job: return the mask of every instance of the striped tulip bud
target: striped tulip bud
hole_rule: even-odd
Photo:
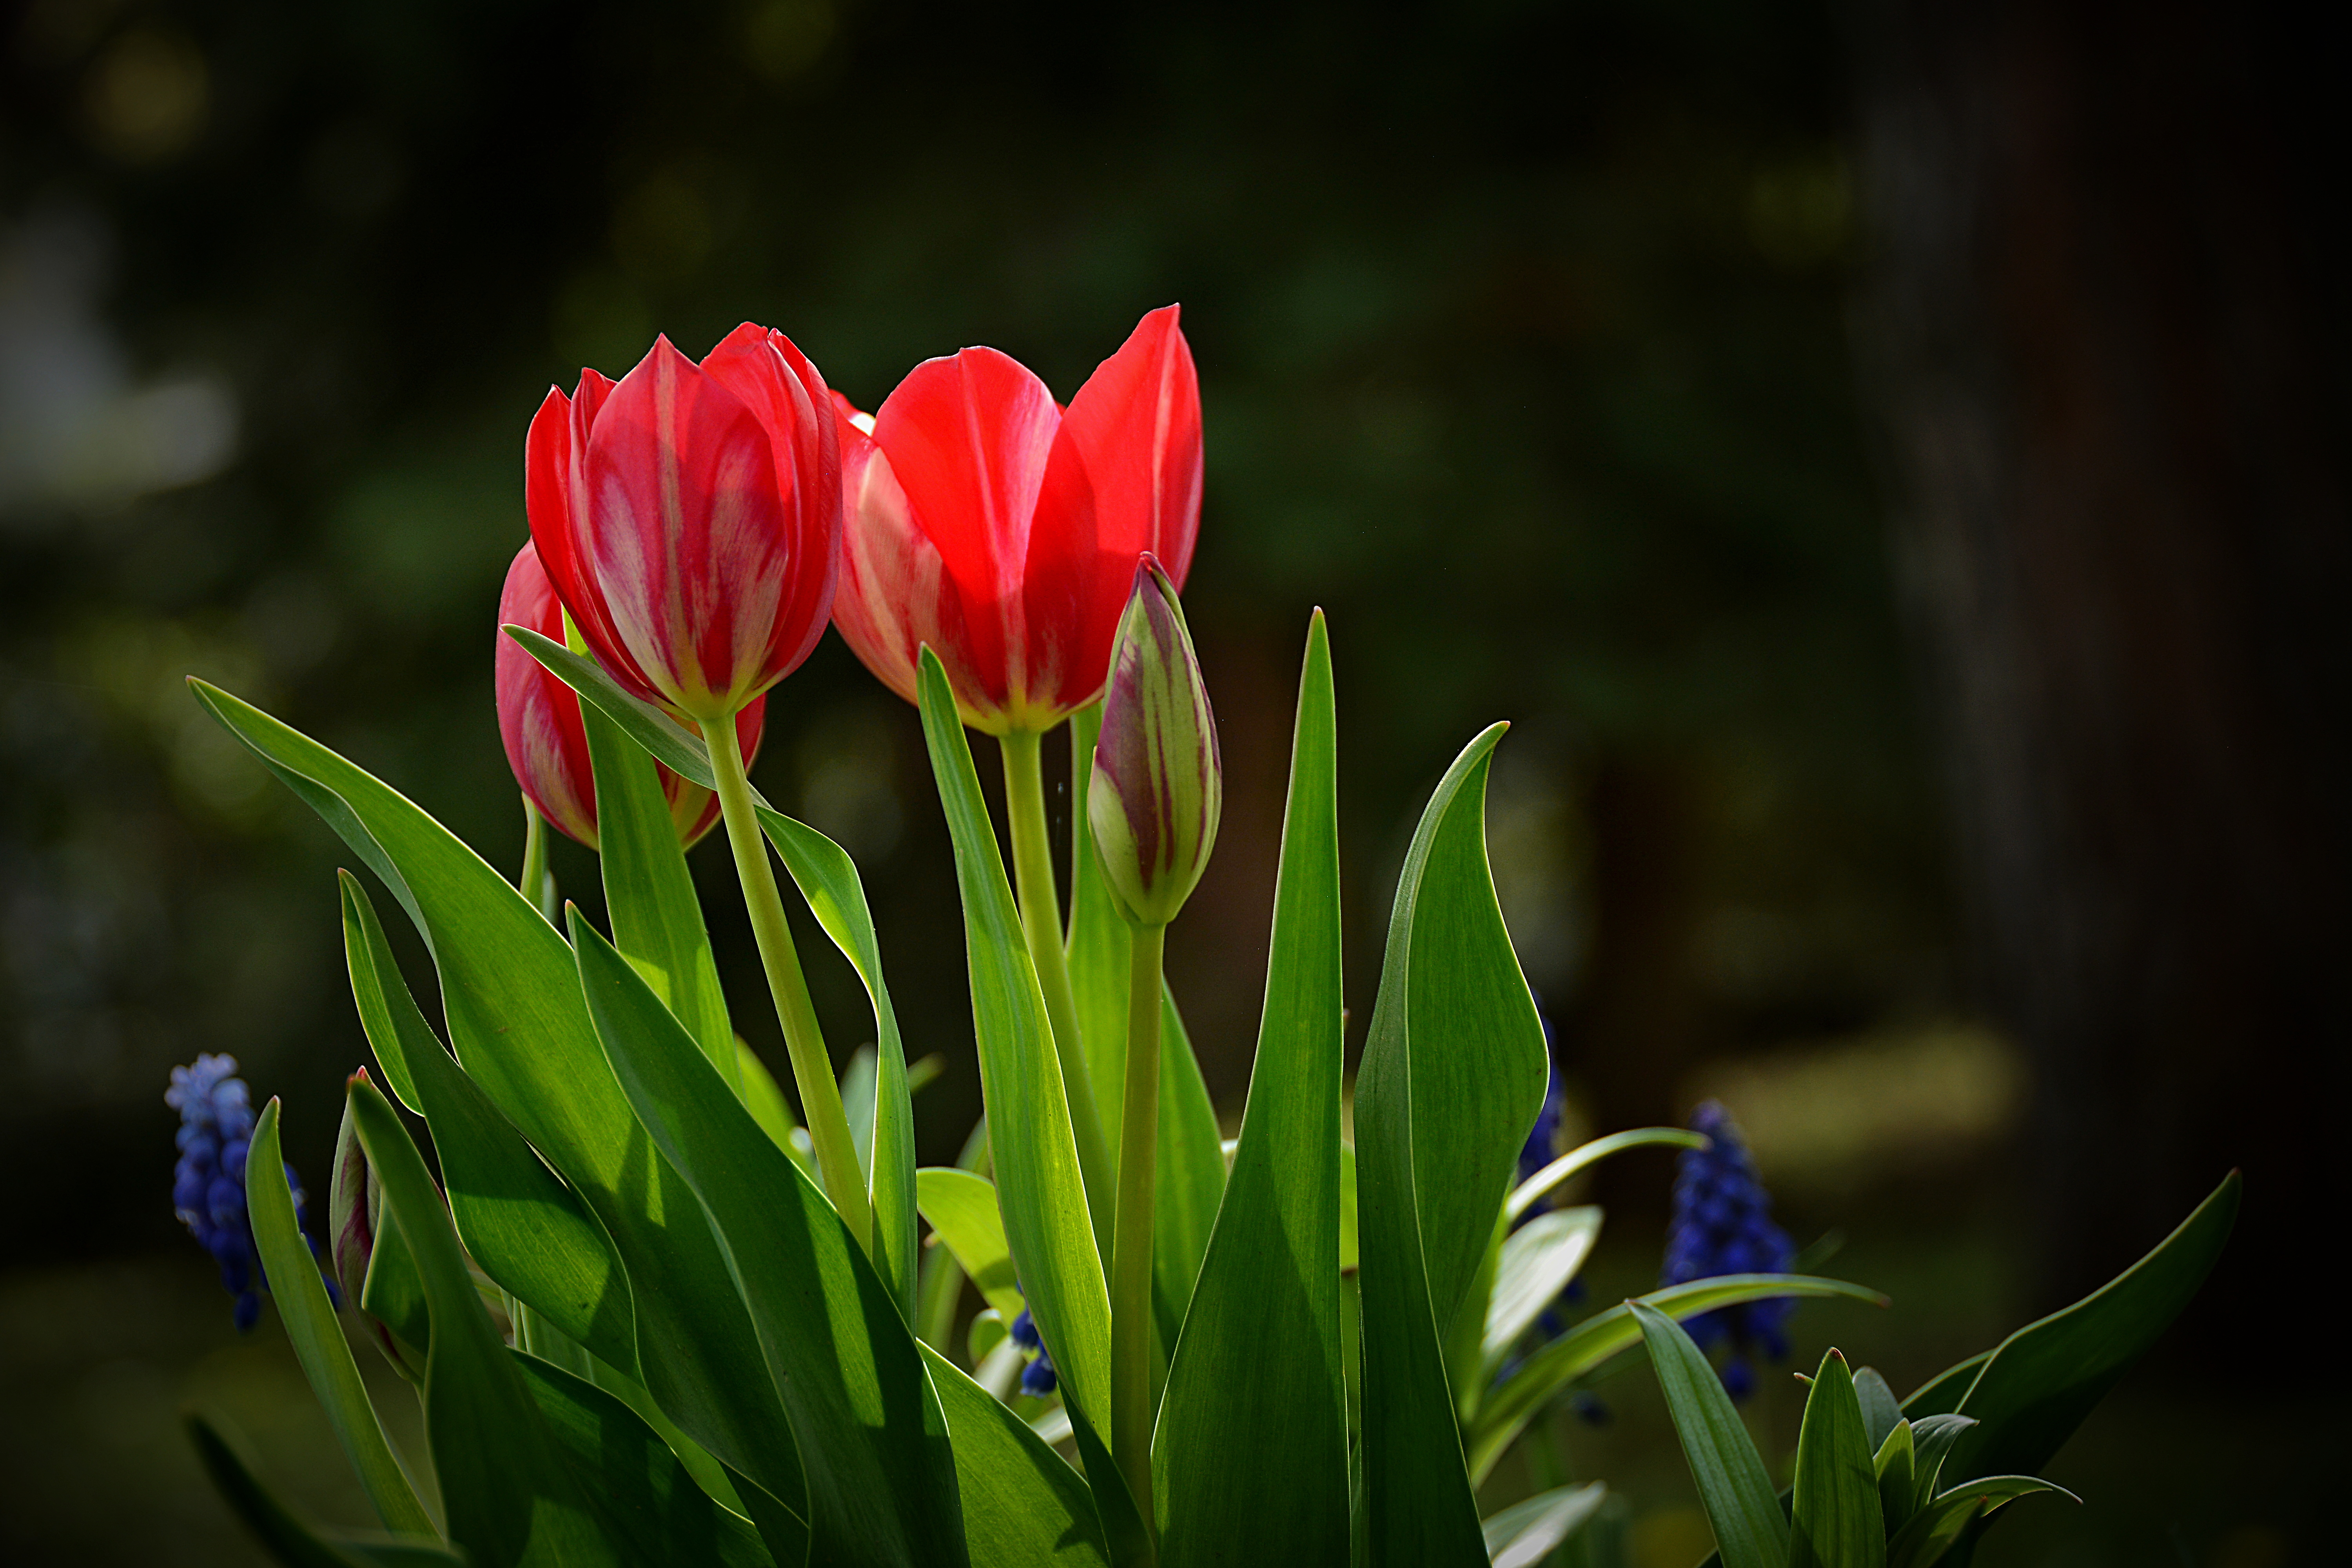
[[[1222,807],[1222,770],[1213,716],[1193,647],[1174,587],[1155,556],[1142,555],[1115,640],[1087,803],[1090,827],[1108,879],[1137,923],[1163,926],[1175,916],[1199,880],[1213,846]]]

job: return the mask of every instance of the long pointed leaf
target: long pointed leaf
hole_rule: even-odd
[[[404,796],[330,750],[220,689],[192,680],[193,691],[217,719],[341,835],[409,912],[435,961],[450,1038],[467,1074],[596,1213],[633,1279],[661,1280],[662,1289],[633,1292],[646,1385],[684,1431],[797,1513],[804,1505],[798,1449],[773,1389],[734,1370],[758,1363],[758,1343],[715,1239],[697,1215],[690,1194],[657,1156],[612,1074],[588,1020],[570,946],[506,879]]]
[[[393,1531],[423,1535],[437,1534],[373,1406],[312,1255],[302,1237],[280,1148],[278,1100],[271,1099],[257,1120],[248,1147],[245,1183],[253,1232],[269,1289],[309,1383],[384,1524]]]
[[[813,1558],[828,1563],[944,1564],[962,1562],[954,1476],[945,1423],[905,1315],[829,1202],[763,1131],[633,968],[573,910],[567,912],[582,984],[599,1037],[637,1114],[707,1213],[751,1310],[766,1368],[793,1417],[807,1476]]]
[[[183,1420],[200,1459],[218,1490],[273,1558],[288,1568],[465,1568],[464,1562],[434,1535],[373,1534],[323,1530],[303,1520],[258,1480],[244,1455],[230,1442],[214,1415],[191,1410]]]
[[[926,1347],[925,1356],[952,1436],[971,1568],[1034,1568],[1040,1563],[1064,1568],[1108,1567],[1110,1560],[1092,1493],[1084,1479],[1016,1415],[941,1356]]]
[[[388,1056],[378,1031],[393,1029],[412,1077],[409,1097],[432,1127],[445,1186],[460,1235],[476,1262],[499,1284],[547,1317],[557,1329],[615,1365],[634,1373],[637,1364],[634,1321],[626,1279],[602,1226],[443,1048],[393,963],[370,900],[355,877],[341,872],[346,940],[355,944],[352,969],[356,991],[364,978],[373,990],[361,1004],[362,1025],[382,1060]]]
[[[861,879],[850,856],[824,834],[763,806],[758,812],[761,825],[822,927],[849,960],[867,992],[875,1020],[877,1072],[868,1145],[869,1187],[879,1251],[876,1258],[909,1322],[913,1322],[918,1229],[913,1121],[904,1048],[883,972],[879,943]]]
[[[1003,1227],[996,1189],[986,1178],[962,1169],[932,1167],[918,1171],[918,1191],[921,1210],[946,1247],[987,1301],[1010,1324],[1024,1304]]]
[[[1717,1276],[1663,1289],[1596,1314],[1572,1326],[1565,1334],[1528,1358],[1483,1405],[1469,1442],[1473,1476],[1481,1485],[1515,1436],[1559,1391],[1643,1340],[1640,1324],[1632,1312],[1635,1305],[1656,1308],[1680,1321],[1722,1307],[1777,1297],[1839,1297],[1886,1306],[1886,1299],[1874,1290],[1847,1282],[1803,1276],[1759,1275]]]
[[[1792,1496],[1789,1552],[1790,1568],[1884,1568],[1886,1549],[1885,1530],[1867,1426],[1848,1364],[1833,1348],[1825,1354],[1809,1391],[1801,1430]]]
[[[1601,1226],[1601,1212],[1598,1207],[1580,1206],[1540,1214],[1505,1239],[1484,1325],[1482,1339],[1483,1360],[1487,1372],[1498,1365],[1526,1331],[1558,1300],[1591,1254]]]
[[[943,668],[926,648],[919,674],[922,725],[953,845],[966,931],[968,965],[984,1100],[1008,1241],[1029,1303],[1060,1376],[1066,1402],[1106,1419],[1109,1407],[1109,1308],[1101,1257],[1097,1250],[1077,1161],[1066,1096],[1042,997],[979,781]]]
[[[1546,1069],[1542,1029],[1502,921],[1486,859],[1483,822],[1485,783],[1500,724],[1479,735],[1448,770],[1420,822],[1399,881],[1376,1007],[1356,1085],[1356,1133],[1364,1360],[1364,1518],[1359,1547],[1368,1565],[1484,1563],[1485,1551],[1442,1349],[1489,1242],[1519,1148],[1543,1099]]]
[[[1345,1564],[1349,1552],[1347,1436],[1339,1318],[1339,1106],[1342,1005],[1335,725],[1328,637],[1319,611],[1311,622],[1299,696],[1262,1023],[1240,1138],[1163,1395],[1154,1448],[1163,1564],[1219,1563],[1252,1560],[1289,1564]]]
[[[2042,1468],[2193,1297],[2226,1245],[2239,1205],[2242,1178],[2234,1171],[2173,1233],[2126,1272],[2087,1299],[2015,1331],[1997,1348],[1958,1407],[1980,1424],[1961,1438],[1944,1468],[1948,1480],[1991,1475],[2027,1475]]]
[[[696,889],[652,759],[597,708],[583,703],[582,712],[593,774],[600,865],[614,944],[647,981],[730,1084],[740,1089],[735,1039]]]
[[[1561,1542],[1594,1516],[1607,1499],[1606,1485],[1598,1481],[1580,1486],[1562,1487],[1533,1496],[1485,1520],[1482,1531],[1494,1568],[1532,1568],[1547,1560]]]
[[[1171,1355],[1194,1290],[1220,1208],[1227,1176],[1220,1128],[1189,1037],[1171,994],[1163,983],[1155,1173],[1153,1291],[1161,1346]]]
[[[753,1524],[714,1501],[694,1480],[663,1439],[619,1397],[538,1357],[510,1352],[553,1439],[580,1472],[593,1478],[593,1507],[626,1562],[643,1568],[772,1568],[773,1559]]]
[[[1678,1324],[1656,1309],[1636,1301],[1630,1304],[1642,1331],[1726,1568],[1786,1568],[1791,1562],[1789,1521],[1783,1516],[1768,1472],[1711,1364]]]
[[[383,1188],[384,1206],[398,1215],[424,1281],[433,1321],[425,1384],[426,1427],[442,1488],[450,1536],[476,1568],[504,1568],[508,1564],[617,1564],[621,1560],[605,1539],[586,1495],[551,1436],[476,1290],[457,1238],[421,1156],[385,1099],[363,1079],[348,1090],[357,1131]]]

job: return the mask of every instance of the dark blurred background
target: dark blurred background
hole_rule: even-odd
[[[792,0],[688,5],[34,0],[0,6],[0,1538],[12,1562],[255,1562],[187,1458],[171,1415],[188,1397],[226,1405],[293,1492],[330,1517],[364,1517],[270,1321],[244,1342],[169,1209],[168,1067],[224,1049],[289,1105],[290,1152],[323,1185],[340,1080],[363,1051],[342,975],[331,871],[349,854],[185,697],[190,672],[251,698],[394,783],[502,866],[522,837],[489,700],[493,606],[521,518],[522,432],[549,383],[628,368],[660,331],[697,355],[744,318],[782,327],[864,407],[919,358],[984,342],[1028,362],[1066,399],[1147,308],[1181,300],[1207,408],[1208,498],[1188,600],[1223,723],[1230,804],[1217,858],[1169,960],[1221,1110],[1238,1117],[1255,1027],[1297,659],[1309,607],[1330,612],[1339,678],[1354,1047],[1361,1043],[1389,889],[1423,795],[1477,727],[1511,718],[1490,801],[1497,881],[1587,1130],[1681,1118],[1714,1092],[1744,1121],[1799,1243],[1842,1227],[1841,1272],[1889,1289],[1895,1310],[1808,1307],[1797,1360],[1837,1341],[1907,1385],[2105,1278],[2158,1239],[2234,1163],[2250,1173],[2245,1222],[2196,1314],[2054,1468],[2090,1500],[2005,1525],[1987,1561],[2275,1565],[2308,1548],[2342,1443],[2317,1416],[2342,1358],[2285,1354],[2272,1305],[2340,1228],[2347,850],[2344,180],[2327,41],[2281,8],[1881,0],[1020,10]],[[979,1103],[947,847],[913,716],[832,638],[772,700],[761,786],[851,847],[866,871],[911,1049],[948,1064],[917,1107],[925,1157],[950,1159]],[[1682,1568],[1706,1537],[1644,1376],[1610,1385],[1620,1425],[1570,1446],[1633,1498],[1642,1568]],[[1669,1164],[1659,1157],[1609,1172],[1601,1296],[1654,1279]],[[780,1060],[723,851],[697,854],[741,1030]],[[838,1048],[867,1027],[853,976],[824,952],[814,978]],[[593,862],[569,849],[556,873],[592,909]],[[1767,1393],[1759,1427],[1792,1447],[1794,1408]]]

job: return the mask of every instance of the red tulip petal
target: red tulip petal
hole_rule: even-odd
[[[577,695],[501,631],[498,637],[493,677],[502,744],[520,785],[541,816],[568,835],[593,848],[598,842],[593,775]],[[520,625],[562,641],[562,611],[536,549],[526,542],[510,565],[499,605],[499,625]]]
[[[1034,650],[1041,707],[1066,711],[1093,699],[1108,673],[1112,640],[1141,553],[1153,552],[1180,588],[1188,571],[1197,531],[1202,491],[1202,451],[1197,373],[1179,324],[1179,307],[1173,305],[1148,313],[1117,353],[1105,361],[1074,397],[1057,437],[1031,537],[1026,573],[1031,626],[1055,628],[1061,635]]]
[[[979,676],[977,686],[958,694],[981,710],[1002,709],[1027,686],[1022,588],[1032,521],[1060,416],[1048,390],[1028,369],[993,349],[973,348],[919,365],[887,399],[877,416],[874,438],[886,454],[913,517],[934,547],[964,611],[959,650],[962,664]]]
[[[770,647],[794,563],[770,436],[751,407],[662,340],[604,400],[596,416],[575,497],[587,515],[578,552],[598,585],[613,651],[633,662],[664,700],[689,714],[715,716],[732,710],[775,679],[769,672]],[[605,655],[596,629],[583,622],[583,633]]]

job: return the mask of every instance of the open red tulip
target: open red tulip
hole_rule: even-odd
[[[500,633],[496,639],[495,688],[501,736],[511,768],[524,793],[545,819],[592,849],[598,846],[596,800],[579,697],[509,637]],[[519,625],[562,643],[562,610],[534,546],[527,542],[514,559],[506,578],[499,610],[499,625]],[[694,844],[720,819],[718,796],[656,762],[659,782],[683,843]],[[749,702],[735,718],[739,742],[747,761],[756,755],[763,731],[765,698]]]
[[[995,349],[971,348],[918,365],[868,420],[837,397],[845,493],[844,573],[833,616],[845,640],[877,678],[913,701],[919,650],[926,643],[941,657],[965,721],[989,733],[1046,731],[1097,697],[1105,684],[1114,634],[1142,552],[1154,552],[1180,587],[1192,555],[1202,495],[1202,440],[1196,371],[1173,305],[1150,312],[1063,410],[1036,375]]]
[[[820,375],[783,334],[745,322],[697,366],[663,338],[619,383],[583,370],[575,397],[551,388],[528,436],[526,503],[532,536],[554,587],[597,660],[626,689],[700,721],[729,716],[797,667],[824,632],[838,572],[842,488],[834,415]]]

